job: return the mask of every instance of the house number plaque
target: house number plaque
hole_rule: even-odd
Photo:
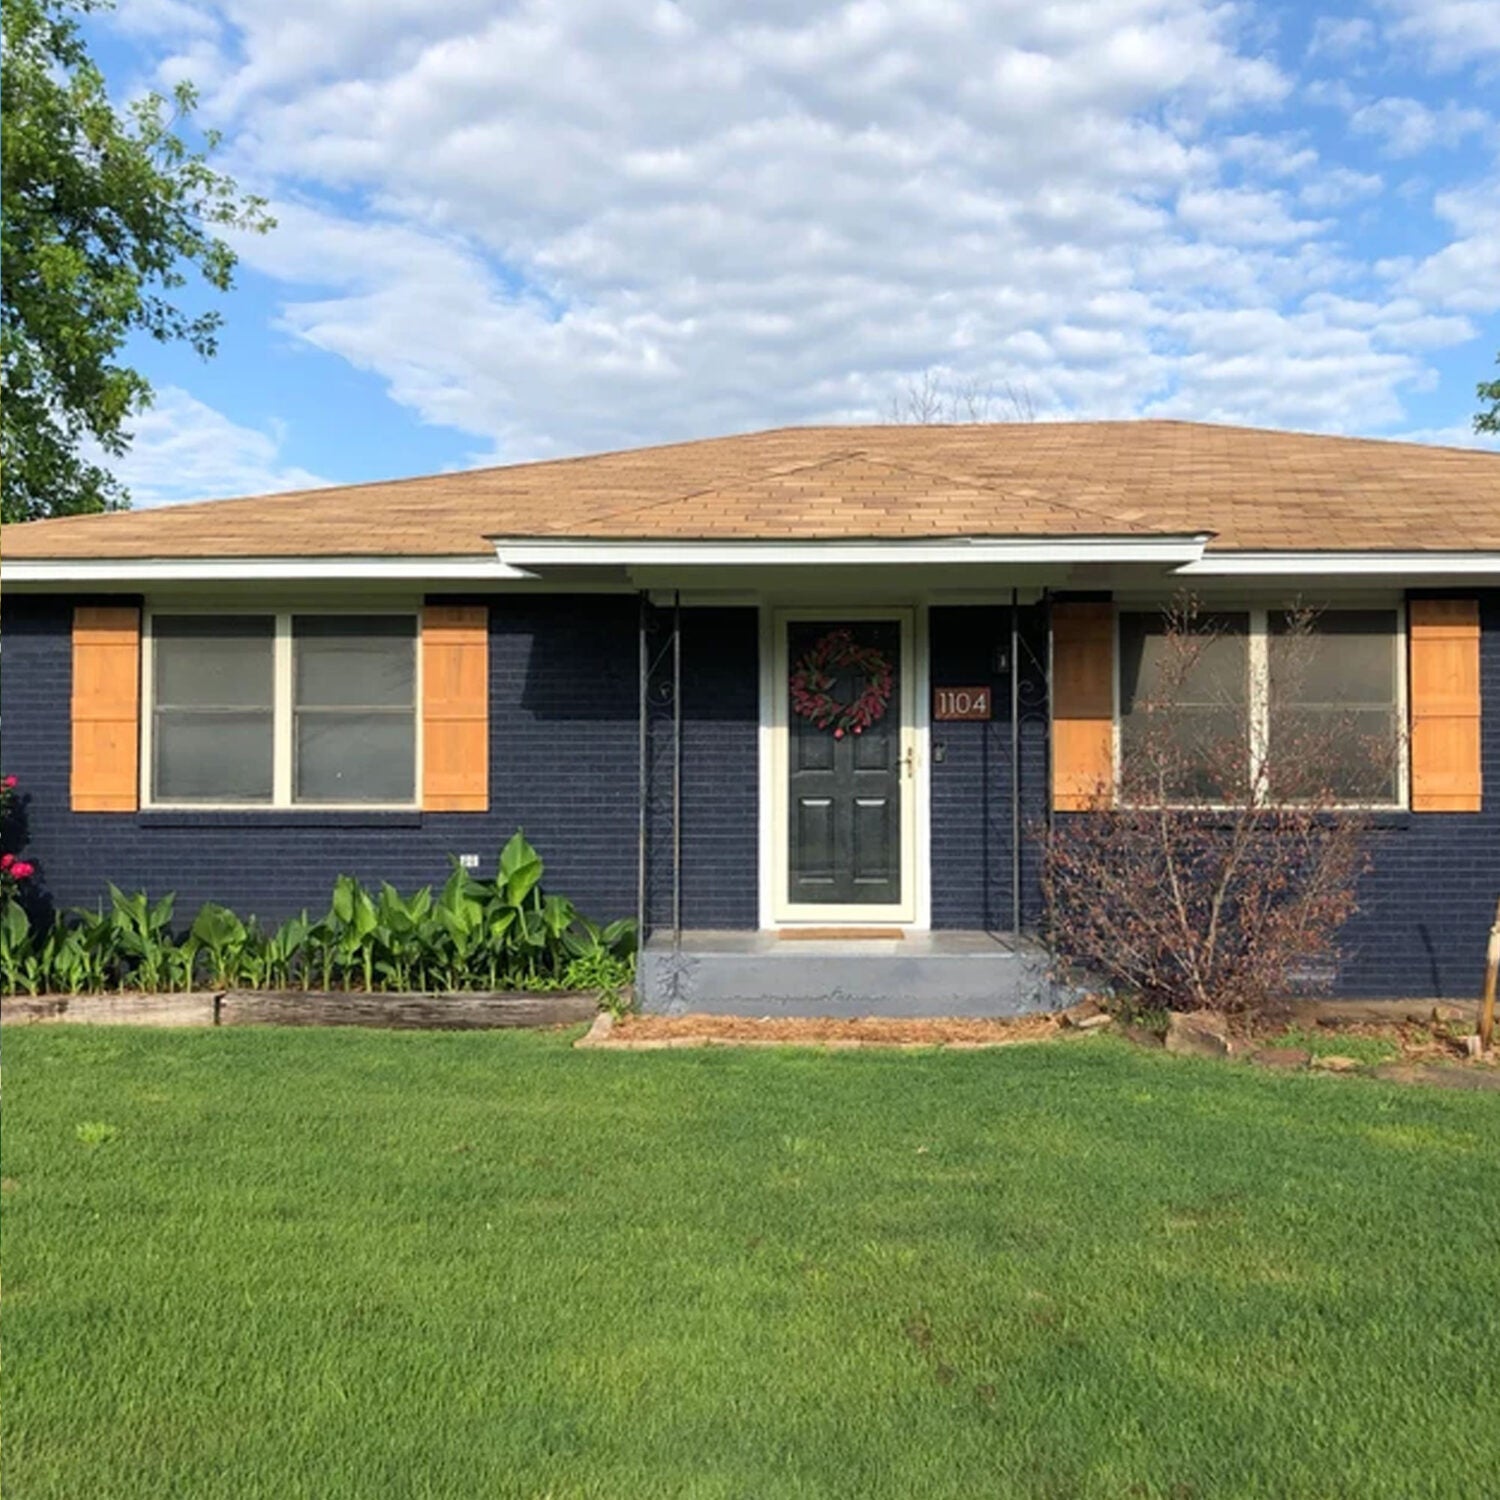
[[[991,717],[991,689],[987,686],[977,687],[938,687],[934,689],[933,708],[933,721],[988,721]]]

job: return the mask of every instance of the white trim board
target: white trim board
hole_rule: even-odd
[[[419,583],[470,583],[529,580],[534,576],[490,557],[390,557],[181,558],[171,559],[33,559],[5,560],[1,569],[5,586],[124,584],[146,587],[162,583],[384,581]]]
[[[759,925],[763,930],[822,925],[892,927],[926,930],[931,926],[930,833],[930,683],[927,604],[845,609],[835,603],[782,609],[764,605],[760,609],[760,698],[758,790],[758,879]],[[794,905],[787,897],[786,723],[784,694],[780,689],[786,670],[785,627],[789,620],[893,619],[900,622],[902,634],[902,754],[910,756],[909,797],[903,797],[901,837],[904,899],[897,905]]]
[[[995,564],[1153,563],[1167,567],[1189,563],[1201,558],[1208,534],[1178,536],[976,537],[881,540],[840,540],[836,539],[701,541],[593,540],[582,538],[494,538],[497,557],[513,567],[527,569],[550,566],[658,566],[678,564],[696,566],[834,565]]]
[[[1209,552],[1177,569],[1177,575],[1195,577],[1276,578],[1289,576],[1328,577],[1380,577],[1407,580],[1417,577],[1451,577],[1500,578],[1500,552],[1453,552],[1261,551],[1257,552]]]

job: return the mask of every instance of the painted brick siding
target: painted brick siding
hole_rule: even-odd
[[[637,603],[635,597],[530,597],[491,602],[491,808],[487,814],[74,814],[68,809],[72,600],[8,599],[4,602],[0,711],[4,769],[19,776],[29,836],[48,898],[59,908],[97,903],[110,879],[127,888],[178,892],[178,912],[189,917],[203,900],[213,899],[268,920],[325,906],[334,877],[343,872],[408,888],[447,878],[450,854],[473,852],[490,869],[501,844],[520,825],[547,860],[547,884],[602,920],[634,914],[636,890],[637,726]]]
[[[682,657],[681,917],[684,928],[730,930],[758,927],[758,830],[759,614],[754,607],[686,608],[681,611]],[[648,853],[648,926],[664,929],[672,924],[673,864],[672,825],[673,789],[672,610],[655,609],[648,620],[652,688],[650,714],[650,845]]]
[[[1009,663],[1011,624],[1008,606],[941,606],[928,612],[931,686],[990,686],[992,697],[991,721],[932,723],[931,808],[932,923],[935,928],[1007,931],[1013,927],[1013,844],[1011,702]],[[1022,927],[1038,921],[1040,904],[1035,842],[1027,832],[1045,813],[1045,612],[1039,608],[1024,608],[1019,612],[1021,853]]]
[[[1373,867],[1361,886],[1361,910],[1344,931],[1346,958],[1338,975],[1338,992],[1351,996],[1474,997],[1482,985],[1487,937],[1500,893],[1500,590],[1480,591],[1483,809],[1478,813],[1424,813],[1394,819],[1374,835]],[[1475,597],[1475,591],[1452,590],[1450,597]]]
[[[72,814],[68,808],[71,599],[5,599],[0,711],[4,769],[20,777],[31,841],[49,896],[60,907],[97,902],[110,878],[127,887],[177,891],[183,915],[210,897],[270,920],[324,902],[336,873],[411,886],[445,878],[450,853],[475,852],[487,866],[508,834],[522,824],[549,862],[548,883],[600,919],[633,914],[636,900],[638,607],[635,597],[530,596],[491,602],[492,808],[486,815]],[[1481,814],[1397,815],[1376,833],[1375,867],[1362,889],[1363,911],[1350,923],[1337,989],[1345,995],[1471,995],[1481,982],[1486,937],[1500,885],[1500,590],[1481,598],[1484,798]],[[758,626],[753,608],[683,611],[683,920],[688,927],[750,928],[756,926]],[[1007,927],[1010,912],[1008,683],[993,671],[993,646],[1010,640],[1005,608],[942,607],[931,611],[932,675],[936,684],[990,683],[996,699],[993,723],[933,726],[946,758],[932,767],[933,915],[937,927]],[[653,611],[655,705],[651,717],[651,915],[658,924],[670,919],[670,700],[658,692],[671,667],[664,611]],[[1022,610],[1022,817],[1030,827],[1044,812],[1047,770],[1044,709],[1045,612]],[[1023,840],[1023,916],[1029,927],[1040,917],[1035,842]]]

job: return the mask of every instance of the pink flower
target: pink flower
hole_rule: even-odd
[[[34,875],[34,865],[24,861],[14,861],[9,868],[9,873],[18,880],[24,880]]]
[[[17,775],[11,774],[5,776],[3,780],[3,785],[5,789],[14,789],[18,783]]]
[[[10,871],[15,861],[15,856],[11,853],[7,852],[0,856],[0,870]]]

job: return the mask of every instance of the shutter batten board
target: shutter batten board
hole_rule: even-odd
[[[1059,603],[1052,609],[1052,721],[1053,749],[1052,806],[1061,812],[1093,809],[1113,796],[1114,773],[1115,649],[1115,606],[1111,603]]]
[[[429,606],[423,608],[421,620],[422,684],[422,808],[427,811],[487,811],[489,783],[489,612],[486,606]]]
[[[141,626],[137,606],[80,606],[74,609],[72,648],[70,807],[76,812],[134,812],[139,805],[140,679]]]
[[[1409,687],[1411,726],[1411,804],[1413,812],[1478,812],[1482,804],[1481,751],[1480,625],[1477,599],[1414,599],[1409,602]]]

